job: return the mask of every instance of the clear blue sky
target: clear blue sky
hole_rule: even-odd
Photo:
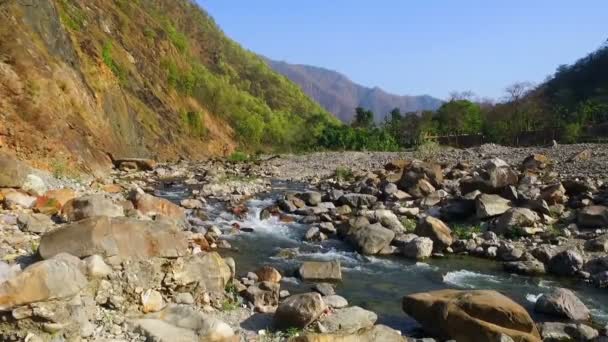
[[[451,90],[471,90],[480,96],[498,98],[502,96],[505,86],[517,81],[541,82],[561,64],[569,64],[597,48],[608,36],[608,0],[496,0],[379,0],[373,1],[347,0],[196,0],[216,21],[229,36],[250,50],[278,60],[324,67],[342,72],[355,81],[367,86],[377,86],[398,94],[428,94],[445,99]]]

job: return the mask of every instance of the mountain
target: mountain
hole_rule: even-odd
[[[228,153],[238,147],[254,150],[260,148],[307,145],[315,142],[311,131],[319,132],[321,126],[339,122],[302,92],[299,87],[267,66],[263,59],[228,38],[209,15],[191,0],[54,0],[34,1],[0,0],[0,148],[41,167],[62,170],[74,167],[95,170],[107,168],[110,164],[109,154],[118,157],[151,157],[156,159],[199,158]]]
[[[378,87],[370,88],[355,83],[342,74],[335,71],[313,66],[294,64],[267,59],[268,64],[276,71],[282,74],[300,86],[304,92],[345,123],[349,123],[353,120],[356,106],[372,110],[375,114],[375,120],[379,122],[383,121],[385,116],[394,108],[400,108],[401,112],[409,112],[423,110],[435,110],[441,105],[442,101],[427,95],[417,96],[401,96],[388,93]]]

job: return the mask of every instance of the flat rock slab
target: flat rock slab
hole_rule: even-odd
[[[166,222],[144,221],[121,217],[93,217],[76,222],[44,234],[40,241],[39,254],[46,259],[63,252],[77,256],[81,258],[97,254],[106,257],[112,256],[129,257],[178,257],[184,255],[187,250],[187,240],[184,232],[178,230],[176,226]]]
[[[307,261],[303,263],[299,269],[300,276],[303,280],[316,281],[341,281],[342,277],[341,272],[341,263],[337,260],[332,261]]]

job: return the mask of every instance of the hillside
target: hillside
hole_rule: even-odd
[[[320,132],[325,124],[338,121],[310,99],[294,84],[268,67],[262,59],[227,38],[209,15],[188,0],[140,0],[136,1],[74,0],[22,1],[4,0],[0,2],[0,88],[0,144],[2,148],[41,167],[61,169],[75,167],[102,170],[110,164],[109,155],[131,157],[150,157],[158,159],[197,158],[228,153],[240,145],[252,150],[269,146],[278,147],[310,144],[315,135],[308,132]]]
[[[394,108],[399,108],[403,112],[407,112],[423,110],[435,110],[441,105],[441,101],[428,95],[416,96],[401,96],[388,93],[378,87],[370,88],[355,83],[342,74],[331,70],[312,66],[291,64],[279,61],[267,60],[270,66],[275,70],[284,75],[301,87],[303,91],[344,122],[349,123],[353,120],[356,107],[362,107],[373,110],[377,122],[383,121],[385,116]]]

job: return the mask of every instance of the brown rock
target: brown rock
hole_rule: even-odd
[[[156,214],[166,216],[178,220],[185,220],[185,212],[183,208],[165,199],[157,197],[138,191],[131,192],[131,199],[136,209],[145,215],[152,215]]]
[[[291,296],[284,300],[279,306],[275,314],[274,319],[275,326],[280,329],[292,327],[303,328],[318,318],[325,310],[326,306],[322,299],[321,295],[315,292],[310,292]]]
[[[402,304],[405,312],[420,323],[426,332],[438,337],[443,340],[453,339],[459,342],[497,341],[503,333],[516,341],[525,342],[541,342],[540,336],[532,319],[525,309],[510,299],[495,291],[478,290],[474,291],[442,290],[430,292],[420,293],[404,296]]]
[[[333,261],[305,261],[301,266],[299,270],[299,274],[303,280],[318,281],[339,281],[342,279],[341,274],[341,266],[340,261],[337,260]]]
[[[47,191],[43,196],[49,199],[54,200],[62,207],[69,201],[75,198],[76,194],[74,190],[67,188],[61,188],[63,189],[51,190]]]
[[[282,277],[280,273],[274,268],[270,266],[263,266],[255,272],[258,277],[259,281],[266,281],[274,283],[278,283],[281,281]]]
[[[149,257],[153,256],[168,257],[177,257],[185,254],[187,247],[187,241],[183,232],[173,225],[165,222],[143,221],[120,217],[112,218],[100,216],[82,220],[49,232],[42,236],[39,248],[39,252],[42,257],[47,259],[57,254],[64,252],[80,257],[85,257],[96,254],[106,257],[110,256],[131,257]]]
[[[427,216],[419,222],[416,228],[415,233],[416,235],[430,238],[433,242],[433,251],[442,251],[451,245],[453,241],[450,228],[441,220],[430,216]]]

